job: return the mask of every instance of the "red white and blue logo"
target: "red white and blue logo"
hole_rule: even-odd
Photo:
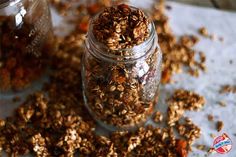
[[[224,154],[229,152],[232,148],[232,142],[228,135],[224,133],[222,135],[217,137],[214,141],[213,145],[214,149],[217,153]]]

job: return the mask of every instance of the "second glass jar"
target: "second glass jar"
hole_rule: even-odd
[[[149,23],[149,28],[150,34],[147,40],[140,44],[127,49],[114,50],[124,55],[114,55],[118,53],[107,53],[109,50],[101,43],[96,40],[92,31],[93,21],[96,17],[90,22],[90,27],[86,41],[86,46],[82,66],[83,94],[86,107],[97,122],[104,127],[110,130],[131,130],[143,125],[154,112],[155,106],[157,104],[158,96],[158,91],[161,75],[161,66],[162,54],[158,44],[158,39],[153,22]],[[132,55],[125,55],[126,54],[134,54]]]
[[[53,37],[52,25],[50,12],[47,0],[6,0],[0,2],[0,94],[5,93],[13,92],[14,93],[22,90],[30,86],[33,82],[41,77],[47,68],[49,55],[52,53]]]

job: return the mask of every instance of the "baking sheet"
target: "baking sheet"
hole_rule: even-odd
[[[233,142],[233,149],[228,153],[224,155],[215,153],[211,155],[207,155],[206,152],[200,151],[193,147],[193,151],[189,155],[189,157],[201,157],[205,156],[220,157],[236,157],[236,121],[234,117],[236,113],[236,94],[219,94],[220,86],[226,84],[232,84],[236,85],[236,13],[225,12],[216,10],[215,9],[195,7],[181,4],[168,2],[167,5],[171,6],[171,9],[166,11],[167,14],[170,19],[170,24],[173,31],[176,35],[189,34],[195,34],[199,36],[201,40],[195,47],[196,50],[205,52],[207,58],[206,63],[208,69],[207,73],[201,73],[200,78],[194,78],[186,74],[175,75],[174,79],[177,83],[164,86],[161,90],[160,101],[158,107],[164,112],[166,109],[165,99],[172,93],[174,89],[181,88],[195,91],[207,98],[207,104],[201,112],[187,112],[186,115],[190,117],[197,125],[201,127],[202,133],[201,137],[194,145],[199,144],[203,144],[211,147],[213,143],[213,139],[210,136],[210,132],[218,136],[223,133],[227,133]],[[0,117],[3,118],[11,114],[12,112],[18,105],[12,102],[12,98],[16,95],[2,95],[0,97]],[[219,40],[214,41],[200,36],[197,32],[197,30],[204,25],[208,29],[210,34],[215,34],[220,37],[224,37],[224,42],[217,41]],[[217,132],[216,129],[215,124],[207,120],[207,114],[211,114],[215,115],[215,120],[222,120],[224,123],[224,127],[221,132]],[[151,0],[143,1],[131,0],[131,4],[140,7],[149,7],[153,4]],[[38,90],[40,89],[42,84],[46,79],[44,79],[32,88],[25,91],[25,93],[18,93],[17,96],[23,96]],[[53,9],[52,12],[54,26],[63,25],[63,20]],[[217,102],[222,100],[227,103],[227,107],[220,107]],[[105,131],[99,128],[99,132],[103,132]],[[230,60],[232,60],[233,64],[229,64]]]

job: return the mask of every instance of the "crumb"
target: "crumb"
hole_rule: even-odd
[[[208,29],[207,31],[206,27],[202,27],[200,28],[199,28],[198,32],[202,35],[206,37],[208,37],[209,33],[208,35]]]
[[[211,133],[210,136],[211,138],[215,138],[217,136]]]
[[[163,118],[163,116],[161,112],[157,111],[157,113],[156,111],[153,117],[153,121],[156,123],[158,123],[162,122]]]
[[[215,34],[211,34],[210,36],[209,34],[209,38],[214,41],[215,41],[217,37],[216,36]]]
[[[198,145],[195,147],[199,150],[203,151],[207,151],[207,146],[205,145]]]
[[[223,101],[219,101],[218,104],[222,107],[226,107],[228,105]]]
[[[224,38],[223,37],[219,37],[219,41],[222,42],[224,42]]]
[[[208,121],[213,121],[214,120],[214,116],[212,114],[208,114],[207,119],[208,117]]]

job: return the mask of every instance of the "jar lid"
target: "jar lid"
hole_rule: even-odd
[[[0,3],[0,8],[6,7],[7,6],[11,6],[19,2],[20,1],[22,0],[1,0]]]

